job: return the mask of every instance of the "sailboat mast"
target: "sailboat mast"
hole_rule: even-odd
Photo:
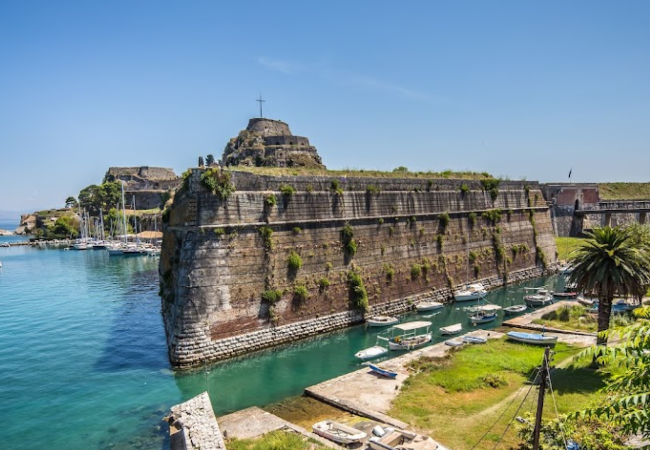
[[[121,184],[121,194],[122,200],[123,218],[124,242],[126,245],[127,243],[127,227],[126,223],[125,206],[124,187],[124,183],[123,181],[119,184]]]

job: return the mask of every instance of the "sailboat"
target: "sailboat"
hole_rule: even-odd
[[[123,251],[123,256],[142,256],[147,254],[146,250],[141,244],[138,235],[138,229],[137,214],[135,214],[136,210],[135,199],[135,194],[132,200],[132,205],[134,213],[134,228],[136,235],[136,241],[135,245],[128,245]]]
[[[124,189],[124,185],[125,184],[121,183],[121,189],[122,211],[122,221],[123,243],[114,243],[106,247],[107,251],[110,256],[122,256],[124,255],[123,251],[127,248],[128,243],[127,238],[127,228],[126,223],[125,204]]]

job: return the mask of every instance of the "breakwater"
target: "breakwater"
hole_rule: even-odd
[[[555,246],[549,212],[536,182],[486,180],[431,180],[411,178],[313,177],[262,176],[244,172],[229,173],[236,190],[228,196],[219,195],[220,174],[210,186],[202,169],[193,169],[167,213],[160,269],[162,306],[170,360],[176,367],[188,367],[361,322],[365,304],[373,311],[396,312],[422,298],[449,299],[454,288],[468,281],[481,280],[497,286],[524,277],[537,275],[555,261]]]

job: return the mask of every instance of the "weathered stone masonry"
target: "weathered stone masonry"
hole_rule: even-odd
[[[349,271],[360,273],[373,312],[397,313],[408,310],[417,298],[449,299],[452,287],[478,278],[494,286],[541,274],[543,266],[555,261],[555,247],[549,213],[535,182],[501,182],[495,201],[478,181],[375,178],[304,177],[272,177],[232,171],[236,191],[224,202],[200,185],[201,171],[196,168],[177,195],[166,226],[160,267],[163,313],[171,362],[178,367],[189,367],[358,323],[364,316],[350,305]],[[347,223],[352,229],[357,253],[345,249],[340,232]],[[291,253],[301,256],[301,268],[290,271],[287,262]],[[262,299],[264,291],[277,291],[281,296],[274,304]],[[281,194],[281,185],[290,185],[297,191],[289,195]]]

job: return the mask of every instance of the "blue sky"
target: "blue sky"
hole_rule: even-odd
[[[0,1],[0,210],[29,210],[57,206],[89,184],[99,183],[108,166],[169,166],[179,173],[196,163],[198,156],[211,153],[219,158],[227,141],[259,113],[255,100],[261,92],[266,100],[264,116],[288,122],[294,134],[308,136],[329,168],[386,169],[404,165],[414,170],[472,170],[517,179],[564,182],[572,166],[574,181],[648,181],[650,150],[650,2],[638,1],[455,1],[367,1],[277,2],[66,1]]]

